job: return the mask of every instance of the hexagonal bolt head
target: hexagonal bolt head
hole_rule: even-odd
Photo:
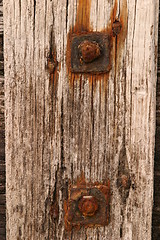
[[[83,215],[84,216],[91,216],[95,215],[95,214],[98,209],[98,203],[95,197],[91,196],[84,196],[79,200],[78,207],[80,211]]]

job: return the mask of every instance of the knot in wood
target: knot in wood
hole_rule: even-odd
[[[98,43],[94,42],[91,42],[87,40],[86,40],[82,42],[78,47],[80,51],[81,59],[81,61],[85,61],[83,62],[88,63],[92,62],[100,56],[101,54],[100,48]]]
[[[98,204],[96,198],[92,196],[83,196],[80,200],[78,206],[78,207],[80,211],[83,215],[84,216],[91,216],[95,215],[96,212],[98,208]]]

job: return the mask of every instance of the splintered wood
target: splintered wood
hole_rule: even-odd
[[[72,239],[103,240],[151,240],[151,231],[153,196],[153,174],[156,100],[155,96],[156,84],[158,16],[159,0],[147,0],[143,1],[131,0],[58,0],[32,1],[4,0],[4,32],[5,72],[6,144],[7,240],[23,239],[28,240],[41,240],[45,239],[62,240]],[[102,182],[109,178],[111,191],[109,224],[104,227],[81,228],[78,232],[74,227],[70,233],[65,230],[64,215],[64,202],[68,200],[68,194],[69,186],[76,184],[77,178],[83,173],[87,183]],[[108,72],[98,74],[88,73],[76,73],[71,71],[71,40],[74,35],[88,34],[94,32],[108,34],[110,41],[110,67]]]

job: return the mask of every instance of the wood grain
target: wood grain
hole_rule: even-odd
[[[6,204],[5,197],[5,132],[4,113],[4,69],[3,49],[3,16],[2,1],[0,1],[0,239],[5,239],[5,231],[6,227],[5,210],[6,209],[5,204]]]
[[[96,239],[133,239],[151,239],[151,230],[153,195],[153,165],[154,153],[156,90],[156,70],[158,23],[158,1],[148,0],[144,2],[135,0],[129,1],[92,0],[66,1],[30,1],[6,0],[4,3],[5,73],[6,115],[6,128],[7,226],[7,239]],[[68,182],[74,183],[83,171],[87,181],[101,181],[110,178],[112,195],[111,200],[110,223],[106,228],[82,229],[78,232],[74,230],[68,234],[64,228],[64,218],[63,203],[67,195]],[[112,43],[111,54],[111,71],[107,74],[96,75],[78,74],[71,74],[68,63],[70,36],[74,33],[79,34],[83,31],[104,31],[111,35],[112,23],[118,18],[122,24],[122,30],[119,36],[111,39]],[[118,189],[117,180],[124,172],[130,176],[131,186],[128,193],[123,195]],[[54,73],[48,72],[46,65],[48,56],[56,57],[58,63]],[[50,215],[50,208],[56,201],[59,206],[59,218],[53,220]]]

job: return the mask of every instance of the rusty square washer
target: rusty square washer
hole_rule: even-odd
[[[108,183],[105,185],[98,184],[85,186],[86,185],[76,186],[71,186],[69,190],[69,197],[65,204],[65,226],[66,230],[70,230],[74,227],[81,228],[82,226],[87,227],[102,226],[106,226],[109,222],[109,211],[110,189],[110,185],[108,180]]]
[[[111,47],[110,40],[110,36],[105,33],[95,32],[86,34],[78,35],[73,35],[71,41],[71,70],[72,72],[83,73],[103,73],[107,72],[111,69],[110,60]]]

